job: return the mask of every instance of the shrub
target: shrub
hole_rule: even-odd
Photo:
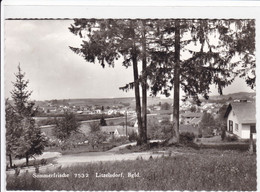
[[[136,132],[132,131],[129,135],[129,141],[137,141],[137,139],[138,137]]]
[[[226,131],[224,130],[222,130],[221,137],[221,138],[223,141],[226,137]]]
[[[41,158],[41,165],[46,165],[47,164],[47,160],[43,158],[42,160]]]
[[[184,133],[180,133],[180,143],[183,144],[189,144],[194,142],[195,137],[194,133],[188,132],[182,132]]]
[[[225,140],[229,142],[233,142],[238,140],[238,137],[234,135],[227,135],[225,138]]]

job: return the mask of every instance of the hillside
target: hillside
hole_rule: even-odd
[[[224,95],[217,95],[211,96],[210,95],[209,100],[224,100],[222,99],[226,100],[230,99],[234,100],[236,99],[240,99],[255,100],[256,93],[254,92],[237,92],[239,93],[235,93]]]

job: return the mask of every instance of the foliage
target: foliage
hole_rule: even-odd
[[[121,117],[125,115],[118,113],[117,114],[113,114],[109,115],[105,114],[75,114],[77,120],[79,121],[96,120],[100,119],[103,115],[105,119],[106,118],[110,118]],[[48,114],[44,113],[44,114],[39,115],[39,117],[45,117],[49,118],[58,117],[56,118],[60,117],[64,117],[64,113]],[[40,125],[47,125],[44,121],[46,120],[40,120]],[[52,121],[54,121],[53,119]]]
[[[234,135],[226,135],[224,140],[229,142],[233,142],[238,141],[238,137]]]
[[[54,136],[62,141],[64,141],[70,137],[71,135],[72,134],[79,133],[80,124],[79,123],[76,119],[75,115],[72,113],[68,112],[64,112],[64,117],[63,117],[59,119],[55,119],[55,127],[53,130],[53,134]]]
[[[171,105],[169,103],[165,102],[166,103],[161,104],[161,110],[167,110],[171,109]]]
[[[98,20],[92,19],[75,19],[73,25],[69,28],[71,32],[83,38],[83,42],[79,48],[70,47],[74,52],[84,57],[87,62],[93,62],[97,61],[103,68],[107,64],[114,67],[115,62],[121,57],[123,60],[122,65],[126,67],[133,66],[133,72],[134,82],[131,82],[119,89],[127,91],[130,89],[134,89],[135,93],[136,109],[139,134],[138,144],[146,143],[147,139],[146,134],[147,130],[146,125],[147,127],[147,88],[146,69],[149,57],[148,50],[150,49],[146,46],[149,44],[149,32],[154,29],[152,22],[153,21],[124,19],[102,19]],[[138,62],[142,62],[142,80],[139,79],[139,71]],[[142,88],[142,110],[141,107],[141,102],[139,86],[141,84]]]
[[[196,106],[191,106],[190,111],[192,112],[196,112],[197,110]]]
[[[170,121],[168,120],[164,120],[159,123],[156,121],[148,122],[148,128],[149,126],[148,133],[148,137],[151,139],[169,139],[172,135],[172,125]]]
[[[90,128],[90,132],[95,133],[93,132],[101,131],[100,126],[100,124],[96,122],[92,121],[94,122],[90,122],[89,124]]]
[[[6,155],[9,156],[10,163],[10,167],[12,167],[12,155],[16,156],[16,155],[20,153],[20,151],[21,143],[25,143],[24,138],[22,135],[23,131],[21,126],[20,125],[21,117],[16,113],[14,108],[9,104],[8,100],[6,100],[5,105],[5,110],[6,136]]]
[[[11,175],[7,175],[7,190],[39,190],[43,191],[48,190],[94,191],[106,190],[113,191],[137,191],[141,190],[146,191],[197,191],[256,191],[256,155],[251,156],[246,152],[223,151],[211,150],[200,150],[199,152],[176,155],[170,157],[166,156],[162,158],[155,158],[148,160],[141,160],[114,162],[107,162],[87,164],[57,169],[52,171],[40,172],[41,174],[60,173],[70,174],[70,178],[58,178],[60,179],[47,178],[41,179],[35,178],[30,174],[23,174],[17,177]],[[103,178],[95,179],[95,173],[119,173],[123,172],[125,178]],[[83,179],[75,178],[73,174],[88,173],[90,176]],[[128,172],[133,173],[140,173],[140,178],[131,178],[127,176]]]
[[[9,155],[14,154],[18,157],[23,158],[21,157],[26,157],[26,164],[28,165],[29,156],[30,157],[36,154],[38,155],[42,154],[42,152],[46,143],[46,136],[42,135],[41,130],[37,126],[33,117],[37,111],[34,107],[34,103],[29,101],[32,92],[26,90],[28,85],[29,81],[24,80],[25,75],[22,71],[19,64],[18,66],[18,73],[15,74],[16,80],[13,84],[15,88],[11,92],[12,99],[14,100],[14,106],[6,105],[6,110],[7,134],[6,136],[8,145],[6,146],[8,147],[7,151]],[[17,147],[17,142],[19,142],[19,147]],[[11,155],[10,158],[10,166],[11,164]]]
[[[88,143],[92,146],[93,150],[96,146],[98,148],[100,144],[102,144],[108,137],[108,135],[106,133],[102,132],[100,128],[100,124],[97,122],[93,122],[89,123],[90,128],[90,132],[87,137],[88,141]]]
[[[200,123],[199,125],[199,129],[200,129],[202,135],[206,137],[209,136],[213,136],[213,130],[219,128],[216,126],[216,122],[214,118],[210,113],[204,112]]]
[[[225,132],[227,129],[227,125],[226,118],[224,116],[227,110],[228,105],[225,104],[219,109],[218,114],[218,115],[215,122],[216,122],[216,126],[218,127],[219,131],[221,131],[221,137],[223,141],[226,135]]]
[[[180,134],[180,143],[182,144],[186,144],[184,145],[190,144],[194,142],[195,137],[194,133],[188,132],[183,132],[181,133]]]
[[[94,132],[90,132],[88,136],[87,135],[88,141],[88,143],[92,146],[93,150],[96,146],[98,148],[100,145],[101,144],[108,138],[108,135],[105,133],[101,131],[98,131]]]
[[[129,135],[128,139],[130,139],[128,140],[132,142],[133,141],[137,141],[138,136],[136,132],[132,131]]]
[[[222,128],[221,132],[221,136],[222,142],[226,137],[226,130],[223,130]]]
[[[75,148],[79,145],[85,141],[86,141],[87,137],[83,133],[79,132],[72,132],[70,136],[63,141],[60,146],[62,150],[70,150],[71,148]]]
[[[103,115],[100,120],[100,126],[107,126],[106,120],[105,119]]]
[[[237,75],[246,79],[247,84],[253,88],[255,87],[255,20],[249,19],[231,19],[227,20],[221,19],[165,19],[157,20],[147,19],[143,20],[139,19],[102,19],[98,20],[94,19],[76,19],[73,25],[69,28],[72,33],[79,36],[84,40],[80,48],[76,48],[70,47],[74,52],[84,57],[87,62],[93,62],[98,61],[104,68],[106,64],[114,66],[116,60],[122,57],[124,66],[128,67],[132,64],[134,71],[134,81],[121,88],[124,90],[135,89],[136,105],[137,116],[140,136],[140,143],[146,143],[146,95],[148,84],[152,95],[160,93],[169,96],[171,91],[174,90],[174,102],[173,115],[175,131],[177,139],[179,139],[179,105],[180,87],[185,92],[185,96],[184,100],[191,96],[199,106],[201,102],[199,96],[201,95],[208,100],[210,89],[210,85],[213,84],[217,86],[221,95],[223,88],[231,84]],[[143,109],[141,110],[139,87],[140,83],[142,85],[143,105]],[[141,61],[143,66],[141,74],[138,73],[138,62]],[[239,57],[239,62],[234,58]]]

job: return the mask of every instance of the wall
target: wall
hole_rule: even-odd
[[[242,134],[241,138],[244,139],[250,139],[250,125],[248,124],[242,124]],[[256,134],[253,134],[253,139],[256,139]]]
[[[229,120],[232,120],[233,122],[233,133],[240,137],[241,137],[242,133],[242,128],[241,124],[239,124],[237,117],[234,112],[235,111],[231,110],[228,116],[227,121],[227,128],[229,131]],[[236,122],[238,125],[238,130],[235,129],[236,125],[235,127]]]

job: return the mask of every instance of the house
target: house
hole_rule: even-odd
[[[180,115],[181,117],[181,122],[183,122],[183,124],[194,124],[192,123],[196,124],[199,124],[200,121],[202,116],[202,113],[188,112],[186,113],[184,113]]]
[[[256,107],[255,103],[247,102],[235,102],[229,104],[226,112],[224,117],[227,118],[227,133],[237,135],[239,138],[244,139],[249,139],[251,134],[252,134],[253,138],[256,139]]]
[[[125,137],[125,136],[130,134],[130,133],[134,132],[138,134],[138,129],[134,127],[129,127],[128,125],[127,129],[125,126],[118,125],[116,126],[103,126],[101,127],[101,131],[102,131],[108,134],[112,137],[116,137],[117,138],[121,137]]]

